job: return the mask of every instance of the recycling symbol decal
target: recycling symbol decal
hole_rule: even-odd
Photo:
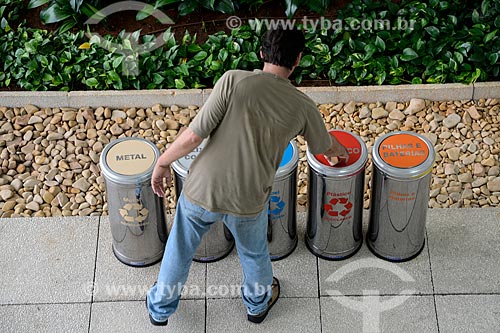
[[[353,204],[349,201],[347,197],[342,197],[336,198],[337,197],[330,199],[330,202],[324,205],[324,208],[328,215],[334,217],[342,216],[343,217],[347,216],[350,212],[353,206]]]
[[[141,203],[131,200],[127,198],[123,198],[123,201],[127,203],[123,207],[119,209],[119,212],[124,221],[122,221],[122,224],[131,225],[142,225],[146,224],[146,220],[150,211],[147,208],[143,207]]]
[[[282,201],[280,197],[276,195],[272,195],[270,198],[270,206],[269,211],[270,209],[270,214],[277,215],[278,215],[284,210],[285,206],[286,205],[284,201]],[[274,209],[271,209],[271,206],[274,206]]]

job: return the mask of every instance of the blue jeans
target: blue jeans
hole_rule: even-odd
[[[192,203],[181,193],[178,202],[173,226],[169,235],[158,278],[157,284],[150,289],[147,295],[148,309],[153,319],[161,322],[167,320],[176,310],[187,278],[192,260],[204,234],[208,231],[211,225],[218,221],[223,221],[234,237],[243,273],[243,279],[241,289],[242,299],[248,313],[253,315],[261,313],[267,309],[267,304],[272,295],[271,285],[273,276],[267,241],[267,209],[254,217],[237,217],[229,214],[213,213],[199,206]]]

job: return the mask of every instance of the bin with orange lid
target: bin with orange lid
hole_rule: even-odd
[[[329,260],[342,260],[354,255],[362,245],[362,225],[364,182],[364,173],[368,157],[366,145],[357,135],[341,130],[333,130],[329,133],[336,138],[339,142],[347,148],[350,157],[347,163],[343,161],[333,166],[324,155],[313,155],[308,149],[306,153],[309,169],[308,182],[308,194],[309,202],[307,222],[306,244],[310,251],[317,256]]]
[[[376,140],[372,151],[373,169],[372,189],[370,219],[367,237],[367,245],[372,252],[379,257],[391,261],[406,261],[418,256],[424,246],[426,217],[429,199],[431,174],[435,159],[434,149],[430,141],[422,135],[416,133],[403,131],[401,132],[389,133]]]
[[[113,238],[112,245],[113,252],[120,261],[131,266],[147,266],[162,260],[164,250],[168,235],[164,209],[163,200],[154,194],[150,181],[154,166],[160,155],[158,148],[152,143],[144,139],[128,137],[115,140],[106,145],[100,157],[100,167],[105,180],[106,194],[111,232]]]
[[[217,221],[210,226],[210,228],[203,236],[200,244],[194,255],[193,260],[199,262],[214,262],[223,259],[233,250],[235,242],[232,234],[222,221]],[[203,149],[207,141],[205,139],[201,144],[190,153],[173,162],[171,165],[174,172],[174,185],[176,193],[176,198],[178,199],[189,171],[191,164]],[[169,224],[169,231],[171,227]]]

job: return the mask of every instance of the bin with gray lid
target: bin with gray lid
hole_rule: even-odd
[[[424,249],[425,237],[425,228],[430,189],[431,174],[435,158],[434,148],[428,138],[416,133],[403,131],[387,134],[376,140],[372,151],[373,167],[373,174],[370,219],[367,237],[367,245],[372,252],[379,257],[391,261],[407,261],[417,256]]]
[[[299,153],[295,142],[292,140],[288,145],[285,151],[281,162],[274,179],[271,195],[269,200],[268,219],[268,245],[271,260],[279,260],[284,258],[293,252],[296,247],[298,239],[297,232],[296,216],[297,182],[297,169],[299,158]]]
[[[308,149],[306,153],[309,168],[308,199],[309,204],[307,221],[306,244],[310,251],[318,257],[329,260],[342,260],[354,255],[362,245],[362,225],[364,182],[364,172],[368,157],[366,145],[357,135],[341,130],[333,130],[329,132],[348,150],[349,158],[347,163],[341,162],[333,166],[323,154],[313,155]]]
[[[200,262],[212,262],[220,260],[227,256],[230,253],[234,246],[234,238],[229,230],[221,220],[211,225],[209,231],[205,233],[195,254],[193,260]],[[181,192],[191,164],[205,146],[207,140],[204,140],[195,150],[183,157],[173,162],[171,166],[174,171],[174,183],[177,200]]]
[[[118,139],[106,145],[100,157],[100,165],[105,182],[111,232],[113,238],[112,247],[115,256],[122,262],[131,266],[146,266],[156,263],[162,259],[163,254],[168,235],[162,198],[155,195],[151,186],[151,177],[155,163],[160,155],[158,148],[150,142],[144,139],[131,137]]]

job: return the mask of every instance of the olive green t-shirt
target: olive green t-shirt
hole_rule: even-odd
[[[232,70],[225,73],[217,82],[207,101],[189,126],[195,134],[203,138],[210,137],[204,148],[192,163],[183,188],[184,194],[190,201],[212,212],[218,212],[242,216],[254,216],[264,209],[271,192],[274,177],[289,141],[298,135],[303,135],[312,153],[323,153],[330,148],[331,140],[315,103],[291,84],[289,80],[261,70],[250,71]]]

